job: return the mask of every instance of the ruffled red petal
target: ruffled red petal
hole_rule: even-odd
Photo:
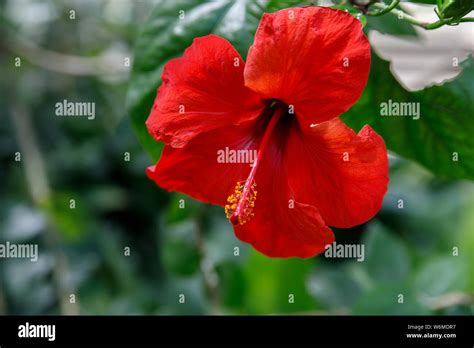
[[[160,140],[174,147],[181,147],[198,134],[220,127],[240,124],[256,118],[260,113],[264,105],[260,98],[244,85],[243,75],[244,63],[241,57],[228,41],[215,35],[208,35],[194,40],[192,45],[186,49],[182,57],[170,61],[165,66],[162,78],[163,82],[159,89],[152,109],[146,123],[149,132],[156,140]]]
[[[287,155],[284,160],[290,174],[290,184],[299,195],[300,199],[316,206],[327,225],[342,228],[351,227],[365,222],[371,218],[380,210],[384,196],[387,190],[388,180],[388,161],[386,148],[383,140],[370,126],[366,126],[357,134],[337,118],[320,124],[305,131],[300,131],[291,132],[286,145]]]
[[[287,105],[292,105],[299,120],[304,126],[325,121],[341,115],[359,98],[367,82],[370,64],[370,45],[362,31],[361,22],[348,13],[338,10],[322,7],[304,7],[287,9],[263,16],[257,31],[254,42],[249,51],[245,69],[245,85],[259,93],[265,98],[283,100]]]

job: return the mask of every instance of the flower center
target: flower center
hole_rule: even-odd
[[[257,157],[253,163],[252,168],[246,180],[237,182],[233,193],[228,197],[225,209],[226,216],[234,226],[238,224],[242,225],[249,221],[254,215],[253,209],[254,209],[257,196],[255,177],[257,169],[262,159],[264,151],[267,146],[273,131],[280,118],[284,114],[285,110],[283,107],[277,106],[266,128],[259,145]],[[272,102],[269,108],[273,108],[277,102]]]

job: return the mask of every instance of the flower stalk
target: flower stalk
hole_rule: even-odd
[[[368,12],[367,11],[367,15],[372,16],[380,16],[389,13],[416,26],[420,27],[426,30],[431,30],[439,28],[445,25],[457,25],[462,22],[474,22],[474,18],[466,17],[468,18],[452,19],[454,18],[444,19],[440,18],[440,19],[434,22],[429,22],[423,21],[414,17],[399,9],[396,9],[400,2],[400,0],[394,0],[389,6],[381,2],[376,2],[371,5],[379,10],[378,11]]]

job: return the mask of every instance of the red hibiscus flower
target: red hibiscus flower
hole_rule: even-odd
[[[337,118],[359,98],[367,81],[370,63],[370,48],[359,21],[343,11],[320,7],[287,9],[263,16],[245,63],[229,42],[215,35],[196,38],[181,58],[174,59],[166,64],[154,104],[146,124],[151,135],[165,144],[161,157],[157,164],[146,169],[148,176],[166,190],[183,192],[201,201],[223,206],[238,238],[270,257],[310,257],[323,252],[326,245],[334,242],[334,234],[328,226],[346,228],[360,224],[373,217],[380,208],[388,184],[388,167],[387,154],[383,139],[367,125],[357,134]],[[257,153],[252,164],[231,160],[221,164],[217,157],[225,148],[238,154]]]

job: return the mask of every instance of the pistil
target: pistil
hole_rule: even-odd
[[[259,145],[257,157],[253,163],[251,170],[246,180],[237,182],[235,188],[234,193],[229,196],[227,200],[228,203],[225,207],[226,216],[233,225],[244,224],[250,220],[254,215],[253,209],[254,209],[257,196],[255,177],[258,167],[261,162],[267,146],[277,123],[286,110],[282,107],[277,106],[266,128]],[[271,108],[277,103],[273,102],[270,106]]]

